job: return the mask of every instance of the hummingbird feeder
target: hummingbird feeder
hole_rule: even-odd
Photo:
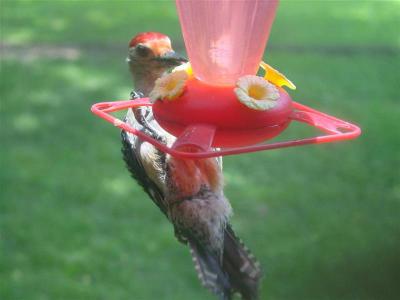
[[[177,8],[186,48],[190,63],[174,70],[157,81],[150,97],[126,101],[103,102],[92,105],[92,112],[114,125],[139,137],[171,155],[184,158],[203,158],[244,153],[310,144],[317,144],[352,139],[360,135],[361,131],[357,126],[313,109],[292,100],[290,96],[282,87],[296,88],[287,78],[261,60],[270,32],[278,2],[277,0],[233,1],[198,1],[176,0]],[[153,115],[162,128],[177,138],[174,144],[170,146],[163,144],[115,117],[110,113],[130,108],[137,108],[143,106],[152,106]],[[323,131],[323,135],[308,138],[272,143],[264,142],[279,135],[295,121],[304,123]],[[256,76],[260,65],[265,71],[265,77]]]

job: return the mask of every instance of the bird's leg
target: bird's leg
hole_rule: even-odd
[[[153,118],[149,108],[147,107],[141,107],[133,109],[134,116],[137,122],[142,126],[145,133],[155,139],[165,144],[166,144],[166,140],[164,136],[159,135],[155,129],[150,125],[147,119],[149,117]],[[133,100],[140,98],[144,96],[141,92],[137,92],[133,90],[130,94],[130,99]]]

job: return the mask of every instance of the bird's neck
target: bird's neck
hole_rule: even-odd
[[[138,65],[130,65],[130,69],[133,79],[136,92],[141,92],[147,98],[154,87],[155,81],[163,75],[166,69],[158,68],[145,68]]]

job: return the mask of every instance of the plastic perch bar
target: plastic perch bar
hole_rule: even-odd
[[[305,123],[322,131],[325,135],[301,139],[279,142],[218,149],[212,148],[212,144],[215,132],[218,129],[211,125],[197,125],[195,124],[188,126],[171,147],[163,144],[142,132],[133,128],[126,123],[115,117],[111,113],[131,108],[135,108],[143,106],[152,106],[148,98],[144,98],[135,100],[95,103],[90,110],[95,114],[119,128],[129,132],[150,143],[162,151],[176,157],[196,159],[230,155],[283,148],[312,144],[319,144],[353,139],[357,137],[362,133],[358,126],[352,124],[295,102],[293,102],[293,110],[290,116],[290,121],[296,121]],[[198,150],[194,152],[185,150],[194,147]]]

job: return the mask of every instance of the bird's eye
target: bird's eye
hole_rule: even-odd
[[[136,51],[138,55],[144,57],[149,55],[150,51],[151,50],[147,47],[143,45],[140,45],[140,44],[136,46]]]

